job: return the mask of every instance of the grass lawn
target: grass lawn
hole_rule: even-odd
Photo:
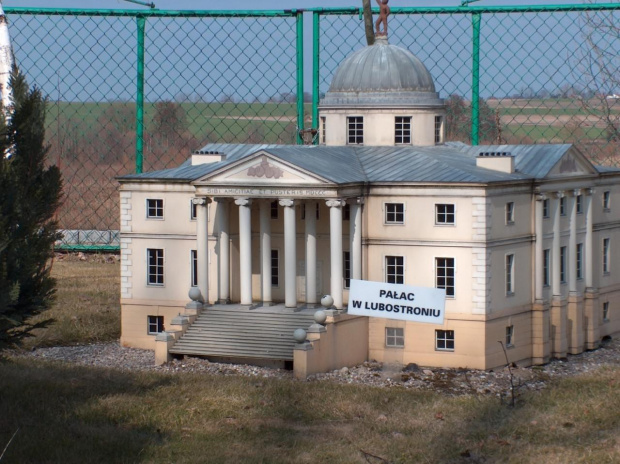
[[[620,368],[604,368],[588,375],[559,380],[543,391],[524,394],[516,408],[509,408],[492,396],[450,397],[443,393],[318,382],[189,373],[131,372],[64,364],[43,359],[0,358],[0,455],[10,441],[0,463],[383,463],[620,463]],[[71,256],[55,262],[53,272],[59,280],[58,300],[48,314],[59,321],[39,334],[30,346],[108,340],[118,338],[118,264],[109,264],[102,255],[82,262]]]

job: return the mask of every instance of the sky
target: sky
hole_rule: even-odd
[[[209,0],[148,0],[149,3],[153,1],[157,9],[182,10],[253,9],[283,9],[321,7],[334,7],[361,6],[361,0],[354,1],[350,0],[266,0],[229,0],[225,2],[221,1]],[[140,6],[123,0],[1,0],[2,4],[7,7],[41,7],[64,8],[134,9],[140,9]],[[482,0],[472,4],[478,6],[505,5],[571,4],[579,4],[587,2],[576,0],[546,0],[542,1],[528,0]],[[456,6],[460,5],[460,0],[390,0],[390,6],[399,7],[430,6]],[[618,0],[612,0],[606,1],[596,0],[591,3],[619,3]]]

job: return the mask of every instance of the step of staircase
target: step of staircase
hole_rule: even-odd
[[[314,321],[314,311],[287,312],[275,308],[271,311],[263,309],[259,310],[252,310],[242,307],[221,306],[206,308],[170,350],[170,353],[177,355],[191,355],[221,358],[240,358],[286,361],[292,361],[295,342],[292,333],[299,328],[307,329]]]

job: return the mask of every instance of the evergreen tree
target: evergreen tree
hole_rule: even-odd
[[[33,324],[31,317],[39,314],[50,306],[55,291],[54,281],[50,276],[50,261],[53,255],[53,244],[58,239],[54,215],[60,203],[62,187],[60,172],[56,166],[46,167],[47,148],[44,143],[45,131],[44,127],[46,102],[37,88],[29,89],[25,78],[15,68],[11,81],[13,92],[13,113],[8,124],[1,117],[0,124],[0,346],[16,345],[23,338],[30,335],[33,329],[46,325],[50,320]]]

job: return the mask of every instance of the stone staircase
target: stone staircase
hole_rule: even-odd
[[[194,355],[215,358],[281,361],[292,361],[295,342],[292,333],[299,328],[307,329],[314,321],[314,310],[307,310],[296,312],[279,307],[251,309],[229,305],[211,306],[203,312],[169,351],[174,355]]]

